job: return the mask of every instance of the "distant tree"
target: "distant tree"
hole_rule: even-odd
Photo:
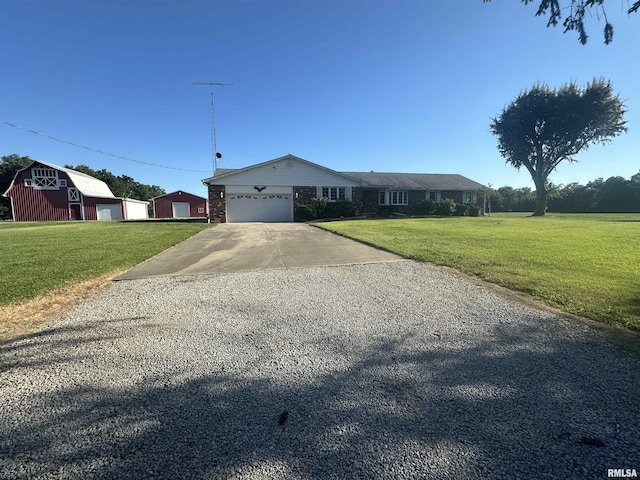
[[[518,170],[523,166],[530,172],[536,189],[536,201],[534,216],[541,216],[545,214],[548,192],[548,177],[562,161],[575,162],[578,153],[593,144],[609,142],[612,138],[626,131],[623,103],[618,96],[614,96],[611,83],[601,79],[592,81],[583,89],[579,89],[575,83],[570,83],[552,91],[548,86],[537,84],[529,90],[523,92],[496,117],[489,127],[498,140],[498,149],[502,157]]]
[[[546,15],[548,12],[550,16],[546,27],[557,26],[560,20],[565,28],[564,33],[571,31],[577,31],[580,44],[586,45],[588,38],[585,27],[585,15],[596,16],[599,20],[602,16],[605,22],[604,31],[603,30],[605,44],[611,43],[613,36],[613,26],[608,20],[604,5],[604,0],[570,0],[568,5],[562,8],[559,0],[540,0],[536,16]],[[640,0],[636,0],[628,9],[627,14],[635,13],[640,9]],[[521,0],[526,5],[535,1],[533,0]],[[569,13],[563,18],[563,14],[562,10]],[[488,3],[492,0],[484,0],[484,3]]]
[[[11,219],[12,215],[10,199],[6,198],[2,196],[6,191],[11,183],[17,172],[31,164],[33,161],[29,156],[22,156],[15,154],[0,157],[0,219]]]
[[[145,201],[149,199],[166,193],[164,189],[156,185],[149,185],[138,182],[133,178],[125,175],[117,176],[105,169],[98,170],[96,171],[85,165],[79,165],[75,167],[67,164],[65,168],[70,168],[92,176],[103,181],[107,184],[114,195],[118,197],[125,197]]]

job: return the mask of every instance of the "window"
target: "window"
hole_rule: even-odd
[[[471,191],[465,191],[467,192],[463,192],[463,203],[473,203],[473,192]]]
[[[44,189],[53,190],[58,189],[58,182],[56,169],[48,168],[36,167],[32,169],[32,177],[35,188],[40,189]]]
[[[379,191],[379,204],[381,205],[385,205],[386,203],[386,192],[384,191]]]
[[[389,191],[389,204],[394,205],[407,205],[408,201],[408,191]]]
[[[328,199],[330,201],[346,201],[346,187],[322,187],[321,190],[322,194],[321,196]]]
[[[65,179],[60,179],[59,182],[59,186],[62,187],[67,187],[67,180]]]
[[[71,201],[79,201],[80,199],[80,195],[78,189],[74,188],[68,188],[67,192],[68,194],[68,200]]]
[[[27,187],[33,187],[33,180],[31,179],[25,179],[24,181],[24,185]]]
[[[198,207],[198,213],[204,213],[204,210],[206,210],[202,207]]]
[[[437,201],[437,192],[435,191],[429,191],[427,197],[427,199],[435,202]]]

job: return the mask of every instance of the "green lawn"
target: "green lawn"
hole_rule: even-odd
[[[23,301],[58,288],[64,287],[119,270],[126,269],[211,226],[207,224],[169,222],[122,223],[118,222],[59,222],[13,223],[0,223],[0,263],[2,270],[0,277],[0,306]]]
[[[323,228],[366,242],[417,260],[448,266],[506,287],[528,293],[566,311],[603,322],[623,325],[631,329],[640,330],[640,214],[550,214],[545,217],[531,217],[526,214],[495,214],[491,217],[462,217],[349,221],[317,224]]]

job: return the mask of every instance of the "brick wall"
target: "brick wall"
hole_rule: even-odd
[[[226,214],[225,187],[220,185],[209,185],[208,189],[209,197],[209,202],[210,220],[219,220],[222,224],[226,222]]]
[[[360,204],[360,214],[376,212],[379,206],[378,204],[379,198],[378,194],[379,190],[375,189],[357,188],[359,190]]]
[[[307,204],[311,203],[311,200],[317,198],[317,191],[316,187],[304,186],[294,186],[293,189],[294,200],[294,204]]]

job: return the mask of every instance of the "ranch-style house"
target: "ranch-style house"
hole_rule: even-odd
[[[212,177],[203,180],[209,191],[209,206],[211,219],[223,222],[289,222],[295,220],[295,205],[308,204],[313,199],[324,197],[331,201],[352,201],[357,215],[375,212],[382,206],[392,206],[398,213],[410,213],[422,202],[429,200],[439,203],[445,199],[451,199],[457,203],[477,205],[483,215],[485,208],[485,186],[458,174],[389,173],[369,172],[339,172],[289,154],[285,156],[239,169],[217,169]]]

